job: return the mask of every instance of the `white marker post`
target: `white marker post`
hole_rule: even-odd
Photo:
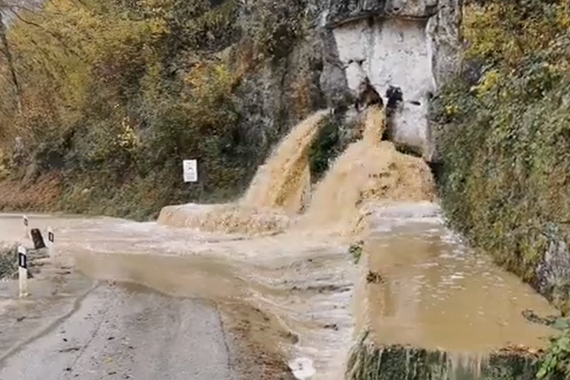
[[[54,242],[55,239],[53,231],[51,227],[48,227],[47,230],[47,240],[48,240],[47,244],[50,257],[52,257],[53,256]]]
[[[27,264],[28,266],[27,257],[27,252],[26,248],[22,246],[18,246],[18,263],[19,271],[18,270],[19,277],[19,297],[22,298],[28,296],[28,275]]]
[[[190,160],[183,160],[183,178],[184,182],[197,182],[198,178],[197,164],[197,160],[196,159],[192,159]]]
[[[25,233],[25,237],[26,239],[31,238],[29,232],[29,221],[27,216],[25,214],[23,217],[23,221]]]
[[[48,241],[53,244],[54,242],[54,235],[53,231],[51,227],[48,227],[47,232],[48,237]]]

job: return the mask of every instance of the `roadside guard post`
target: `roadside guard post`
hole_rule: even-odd
[[[27,257],[27,252],[26,248],[22,246],[18,246],[18,265],[19,271],[18,269],[19,281],[19,297],[22,298],[28,296],[28,275],[27,264],[28,266]]]
[[[47,241],[48,239],[47,246],[49,251],[49,255],[52,256],[53,254],[55,237],[53,231],[51,227],[48,227],[47,230]]]
[[[36,228],[32,228],[31,230],[30,228],[30,236],[33,244],[33,248],[36,250],[46,248],[46,244],[41,232],[40,229]]]
[[[48,236],[48,240],[51,246],[54,242],[54,235],[53,231],[51,227],[48,227],[47,232]]]
[[[23,217],[23,222],[25,234],[25,239],[30,238],[29,231],[29,220],[27,216],[25,214]]]

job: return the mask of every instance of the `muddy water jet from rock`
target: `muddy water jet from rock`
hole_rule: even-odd
[[[384,110],[371,106],[367,111],[361,140],[351,145],[335,162],[311,198],[307,213],[291,228],[286,228],[291,218],[281,224],[283,234],[272,238],[249,238],[238,242],[216,243],[207,249],[209,255],[226,257],[226,265],[233,268],[232,273],[249,286],[248,299],[258,307],[274,315],[300,336],[299,345],[284,349],[294,356],[305,356],[314,360],[318,378],[329,380],[342,372],[352,334],[352,323],[348,309],[351,284],[355,282],[352,268],[346,266],[346,238],[351,239],[357,219],[366,225],[359,214],[367,201],[430,200],[433,196],[433,186],[428,168],[423,161],[400,154],[390,142],[380,141],[384,128]],[[222,221],[231,214],[233,225],[251,234],[250,224],[261,210],[288,210],[280,217],[290,216],[302,208],[302,195],[309,183],[307,150],[318,130],[317,123],[325,116],[321,111],[295,127],[255,176],[248,192],[238,204],[209,206],[204,213],[204,206],[196,205],[178,206],[163,210],[162,215],[172,211],[194,220],[189,225],[225,231],[230,231]],[[321,267],[317,259],[322,258],[331,263]],[[238,264],[235,260],[246,260],[247,264]],[[245,257],[238,252],[249,252]],[[202,266],[194,263],[195,270]],[[189,248],[180,248],[179,252]]]
[[[319,111],[298,124],[285,138],[278,146],[263,166],[259,168],[250,185],[248,190],[240,202],[244,206],[259,208],[282,208],[291,214],[295,214],[300,211],[303,205],[303,196],[310,188],[309,164],[308,159],[309,149],[319,130],[319,125],[329,111]]]
[[[396,151],[393,144],[387,141],[380,141],[384,128],[384,111],[377,107],[370,107],[367,111],[362,139],[352,144],[339,156],[314,192],[306,213],[297,225],[302,229],[326,229],[342,233],[349,236],[355,233],[356,226],[360,218],[363,207],[367,202],[414,201],[432,201],[435,197],[434,185],[428,167],[423,160],[402,154]]]
[[[325,112],[317,113],[295,128],[255,177],[249,191],[239,203],[212,206],[198,205],[171,206],[162,210],[158,225],[151,223],[88,222],[84,226],[76,225],[58,234],[58,252],[79,253],[77,264],[92,277],[136,282],[162,290],[174,296],[190,297],[199,296],[214,299],[221,303],[245,303],[265,312],[274,322],[272,326],[280,330],[285,339],[260,341],[272,350],[286,354],[288,358],[307,357],[313,360],[316,371],[315,379],[339,380],[354,332],[363,327],[377,326],[375,331],[394,331],[394,326],[383,325],[376,317],[379,312],[371,298],[383,297],[401,306],[398,313],[409,312],[407,324],[403,337],[422,346],[422,326],[429,325],[418,311],[417,286],[406,288],[398,295],[403,301],[369,292],[370,287],[355,294],[358,326],[355,331],[349,306],[356,275],[347,255],[346,236],[353,237],[358,219],[365,229],[372,217],[362,219],[362,211],[372,203],[379,204],[397,201],[430,201],[434,199],[433,182],[426,164],[422,160],[398,153],[390,142],[380,140],[384,125],[383,110],[371,107],[367,112],[362,139],[352,145],[338,158],[314,193],[307,211],[292,228],[287,228],[295,221],[283,209],[291,213],[301,207],[301,191],[308,179],[306,150]],[[410,207],[396,208],[391,217],[380,221],[385,236],[390,236],[394,221],[409,223]],[[261,231],[283,231],[280,235],[260,237],[227,235],[219,231],[257,234]],[[452,291],[441,272],[434,273],[444,290]],[[383,257],[399,256],[397,245],[392,249],[389,242]],[[202,232],[169,228],[163,224],[199,228]],[[411,257],[419,257],[429,250],[419,247],[420,252],[410,252]],[[507,288],[522,294],[515,283],[508,282]],[[176,259],[161,258],[157,253],[182,256]],[[482,309],[494,306],[478,298]],[[421,229],[413,229],[419,239],[425,239]],[[470,341],[464,341],[464,350],[470,351]],[[361,267],[363,279],[370,267]],[[435,229],[443,231],[439,218]],[[307,231],[323,231],[307,237]],[[412,203],[413,212],[420,208],[417,203]],[[219,233],[206,234],[204,230]]]
[[[288,226],[289,222],[287,215],[295,215],[303,208],[310,190],[309,149],[319,130],[322,121],[328,114],[329,110],[322,110],[313,114],[295,126],[291,131],[278,145],[264,165],[260,166],[245,195],[236,203],[217,205],[202,205],[192,204],[177,206],[169,206],[162,209],[158,219],[158,223],[172,226],[197,228],[204,231],[218,231],[232,233],[244,233],[250,235],[262,234],[269,232],[281,232]]]

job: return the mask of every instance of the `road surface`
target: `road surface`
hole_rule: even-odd
[[[0,362],[0,380],[65,380],[69,379],[96,380],[106,379],[163,380],[235,380],[231,368],[230,354],[218,312],[214,306],[198,300],[170,298],[137,286],[114,286],[105,284],[97,287],[86,296],[76,311],[53,328]]]

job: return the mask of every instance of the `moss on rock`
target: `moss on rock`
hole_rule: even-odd
[[[494,352],[484,357],[476,356],[471,357],[463,355],[462,357],[440,351],[396,345],[379,347],[366,343],[360,343],[352,350],[348,363],[346,375],[346,380],[492,380],[534,380],[540,368],[539,358],[541,354],[523,349],[505,349]],[[565,376],[555,371],[550,374],[550,380],[562,380]]]
[[[325,124],[320,130],[311,148],[309,155],[309,161],[311,173],[311,178],[313,182],[317,182],[329,168],[330,162],[337,157],[341,150],[340,143],[340,129],[341,121],[334,117],[328,117]]]

